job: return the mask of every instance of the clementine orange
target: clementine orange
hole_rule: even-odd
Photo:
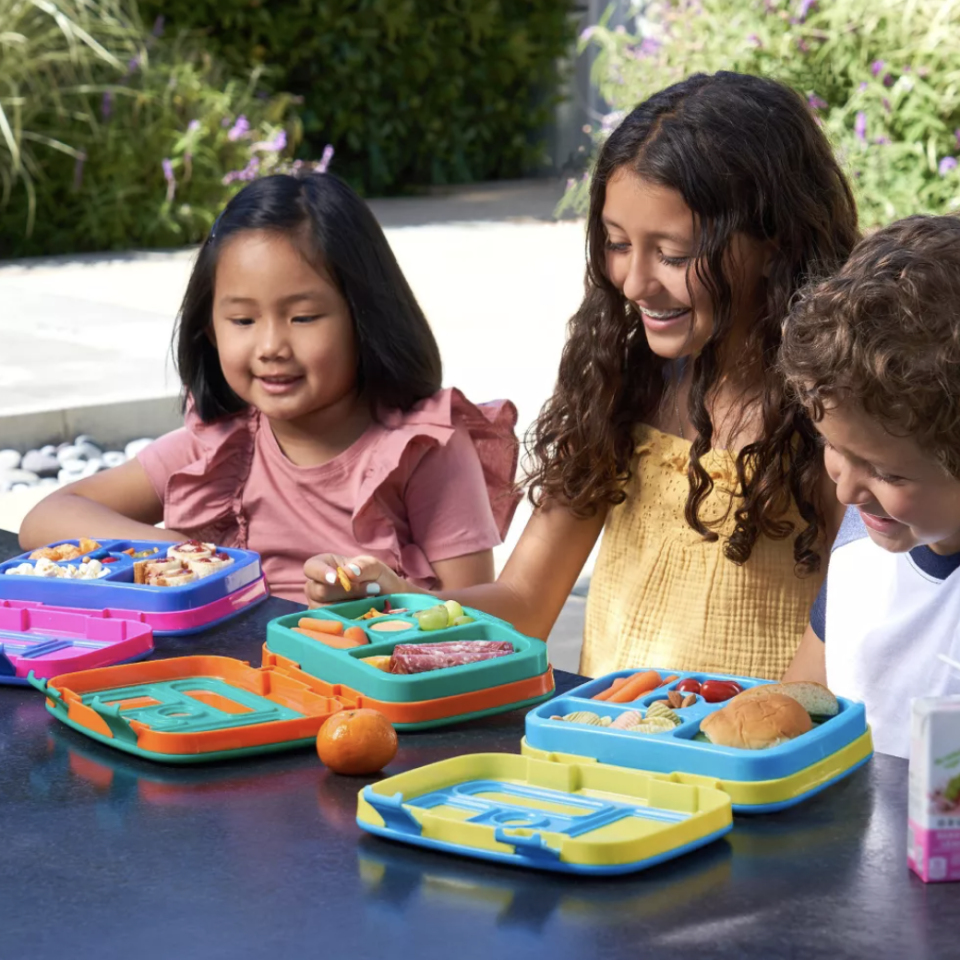
[[[317,736],[317,752],[322,762],[334,772],[349,775],[362,775],[375,773],[392,760],[397,753],[398,743],[397,734],[387,718],[381,712],[368,708],[341,710],[333,714],[322,726]]]

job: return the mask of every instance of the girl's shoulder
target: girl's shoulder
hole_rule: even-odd
[[[380,412],[368,452],[364,486],[371,492],[388,483],[406,484],[421,465],[436,463],[438,470],[446,476],[457,469],[457,458],[470,457],[479,460],[497,525],[505,533],[521,496],[516,481],[519,453],[519,441],[515,432],[518,417],[516,407],[508,399],[474,404],[457,388],[447,388],[421,401],[408,411],[390,410]],[[431,453],[435,454],[431,460],[424,459]]]

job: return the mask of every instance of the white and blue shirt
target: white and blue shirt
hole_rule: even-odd
[[[911,702],[914,697],[960,695],[960,675],[937,657],[941,653],[960,661],[960,553],[942,557],[924,545],[902,554],[889,553],[871,541],[858,511],[849,507],[833,547],[827,577],[811,612],[811,624],[818,637],[826,643],[826,680],[835,695],[864,702],[876,751],[907,758],[909,754]]]

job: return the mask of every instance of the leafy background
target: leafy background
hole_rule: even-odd
[[[960,210],[960,0],[663,0],[649,4],[633,20],[633,29],[607,27],[608,20],[582,34],[579,47],[595,50],[594,76],[610,112],[592,131],[598,143],[631,107],[659,89],[694,72],[725,70],[777,77],[806,96],[853,182],[863,227],[868,229],[913,213],[945,213]],[[585,210],[586,183],[571,182],[564,205]]]

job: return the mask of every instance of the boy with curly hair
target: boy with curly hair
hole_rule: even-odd
[[[808,629],[785,679],[824,681],[836,694],[864,701],[878,751],[904,757],[909,751],[911,697],[960,694],[960,679],[937,655],[960,656],[960,217],[913,216],[893,224],[860,242],[843,268],[832,278],[809,288],[799,298],[785,324],[780,360],[787,382],[805,404],[823,440],[825,466],[847,511],[832,551],[826,581],[813,608]]]

